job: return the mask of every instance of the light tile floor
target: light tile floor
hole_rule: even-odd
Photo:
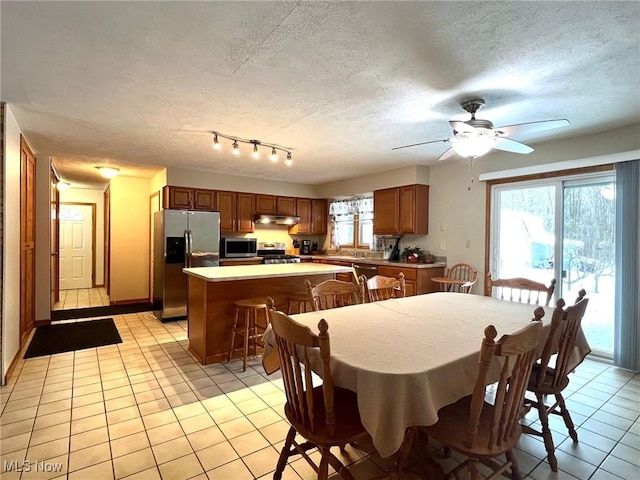
[[[150,312],[114,316],[124,343],[20,361],[9,384],[0,388],[0,466],[2,479],[60,478],[77,479],[241,479],[272,478],[280,449],[288,429],[283,412],[284,394],[279,376],[264,376],[259,360],[252,361],[246,372],[241,372],[241,362],[201,366],[187,353],[186,321],[160,323]],[[517,453],[522,471],[530,479],[640,479],[640,376],[588,359],[574,373],[566,397],[581,443],[573,445],[560,418],[552,420],[560,472],[553,474],[546,461],[543,444],[537,437],[522,436]],[[356,448],[348,447],[343,459],[356,479],[367,479],[384,474],[384,462],[366,440]],[[283,479],[315,479],[314,472],[303,459],[297,458],[285,470]],[[454,466],[460,458],[443,459],[436,451],[436,458],[447,468]],[[424,478],[420,463],[413,461],[408,470]],[[14,470],[25,461],[32,462],[21,473]],[[530,421],[536,421],[536,414],[529,412]]]
[[[97,288],[78,289],[60,290],[60,300],[53,305],[53,310],[65,310],[79,308],[87,308],[105,306],[110,306],[109,298],[104,287],[95,287]]]

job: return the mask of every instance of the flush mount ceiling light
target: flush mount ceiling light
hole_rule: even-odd
[[[98,166],[100,167],[96,167],[102,176],[106,178],[111,179],[118,175],[119,173],[119,169],[114,167]]]
[[[213,136],[213,148],[216,150],[221,150],[221,145],[219,142],[219,137],[226,139],[232,142],[232,154],[236,155],[240,155],[240,143],[252,145],[252,157],[256,159],[260,159],[260,148],[264,147],[271,149],[270,160],[275,163],[278,162],[278,152],[286,153],[286,159],[284,164],[289,167],[293,165],[292,154],[288,148],[266,143],[256,139],[248,140],[223,134],[219,132],[211,132]]]

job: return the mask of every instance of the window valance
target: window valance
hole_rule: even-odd
[[[365,214],[373,212],[373,197],[358,197],[350,199],[342,200],[337,200],[330,203],[329,210],[330,215],[342,215]]]

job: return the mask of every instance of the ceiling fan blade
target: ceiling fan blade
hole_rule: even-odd
[[[449,121],[450,124],[453,129],[458,132],[470,132],[470,133],[475,131],[475,127],[471,126],[464,122],[460,121]]]
[[[493,146],[494,149],[510,152],[522,154],[526,154],[530,153],[534,151],[534,149],[524,144],[510,139],[504,138],[497,138]]]
[[[495,129],[496,135],[499,137],[506,137],[522,133],[530,133],[548,130],[570,125],[569,121],[565,119],[558,119],[554,120],[551,120],[518,124],[503,126]]]
[[[456,153],[452,146],[451,148],[447,149],[438,159],[438,161],[442,161],[447,159],[456,154]]]
[[[396,150],[406,148],[423,145],[434,143],[444,142],[448,142],[450,140],[446,139],[442,139],[444,140],[439,140],[423,142],[419,143],[401,146],[392,148],[391,150]]]

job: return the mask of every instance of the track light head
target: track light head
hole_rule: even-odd
[[[220,150],[221,148],[221,146],[218,140],[218,135],[216,134],[214,134],[213,147],[216,150]]]
[[[233,148],[232,153],[235,155],[239,155],[240,152],[238,143],[235,139],[232,145]]]
[[[287,152],[287,156],[286,158],[285,165],[290,167],[292,164],[292,156],[290,152]]]
[[[257,140],[252,140],[249,142],[253,144],[253,150],[252,157],[256,159],[258,159],[260,155],[259,153],[258,146],[261,142]]]
[[[270,158],[272,162],[277,162],[278,160],[278,158],[277,153],[275,148],[272,148],[272,150]]]

